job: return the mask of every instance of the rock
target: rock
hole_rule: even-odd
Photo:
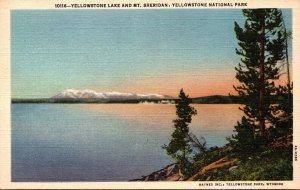
[[[179,170],[179,165],[174,163],[175,164],[171,164],[162,169],[152,173],[151,174],[146,176],[142,176],[142,178],[138,179],[129,180],[132,181],[176,181],[180,180],[181,176]]]
[[[238,168],[238,166],[233,166],[231,167],[227,170],[231,173],[237,170]]]
[[[179,173],[179,166],[177,164],[174,164],[170,165],[167,169],[166,176],[168,176],[172,175],[176,173]]]
[[[162,181],[182,181],[183,180],[179,174],[175,174],[170,176],[164,180]]]

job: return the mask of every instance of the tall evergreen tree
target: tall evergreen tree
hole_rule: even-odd
[[[292,39],[292,35],[291,31],[287,31],[283,17],[282,18],[282,31],[281,31],[284,37],[284,48],[286,68],[287,79],[287,83],[286,86],[281,86],[280,84],[276,91],[276,100],[277,105],[273,111],[274,119],[273,117],[272,123],[274,123],[274,127],[271,127],[272,135],[275,138],[281,136],[292,134],[293,130],[293,83],[291,82],[290,73],[290,67],[288,49],[288,40]]]
[[[287,87],[289,91],[289,97],[291,94],[292,86],[291,82],[290,73],[290,65],[289,61],[288,46],[288,40],[291,39],[292,35],[291,31],[287,31],[285,24],[285,22],[283,18],[282,19],[282,32],[284,36],[285,40],[284,49],[285,47],[285,54],[287,70]],[[282,10],[281,13],[282,15]]]
[[[189,129],[188,125],[192,120],[192,116],[197,114],[197,112],[194,108],[190,106],[191,100],[188,95],[187,96],[181,88],[179,95],[179,99],[176,103],[176,113],[177,117],[174,121],[173,119],[174,127],[174,131],[172,134],[172,138],[167,146],[164,147],[169,155],[177,161],[181,166],[181,168],[186,168],[189,161],[188,160],[188,155],[191,151],[191,148],[189,142]]]
[[[285,39],[281,32],[282,22],[282,17],[281,12],[277,9],[246,9],[242,11],[246,19],[243,29],[235,22],[235,28],[236,35],[240,48],[236,49],[236,53],[242,57],[240,62],[236,68],[236,77],[242,85],[233,87],[244,100],[244,105],[241,109],[245,115],[242,122],[236,126],[236,132],[243,131],[252,131],[253,139],[263,139],[265,144],[268,140],[268,133],[266,129],[266,123],[271,123],[273,116],[272,112],[274,104],[273,99],[276,89],[274,83],[280,76],[277,62],[284,59],[284,45]],[[241,130],[241,128],[247,128],[250,130]],[[239,134],[235,138],[238,141],[237,137]],[[259,136],[263,138],[258,138]]]

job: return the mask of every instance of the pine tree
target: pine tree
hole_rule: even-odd
[[[289,61],[288,46],[288,40],[291,39],[292,35],[291,31],[287,31],[285,23],[283,17],[282,18],[282,32],[284,36],[285,42],[284,46],[285,52],[284,52],[285,54],[287,70],[287,85],[289,96],[291,95],[292,87],[290,75],[290,65]],[[282,10],[281,13],[282,15]]]
[[[174,127],[174,131],[172,135],[172,139],[170,140],[169,145],[164,147],[169,155],[173,158],[180,164],[181,168],[186,168],[189,166],[187,166],[189,162],[188,158],[188,154],[191,152],[191,148],[189,142],[189,129],[188,125],[192,120],[192,116],[197,114],[197,110],[190,106],[191,100],[188,95],[187,96],[181,88],[179,95],[179,99],[176,103],[176,113],[177,117],[174,121],[173,119]]]
[[[276,138],[289,135],[293,133],[293,83],[290,84],[292,85],[286,84],[288,85],[284,86],[279,85],[276,92],[276,100],[277,106],[273,108],[273,113],[274,117],[272,118],[272,122],[274,125],[270,127],[270,130],[272,138]]]
[[[283,24],[282,31],[285,41],[284,47],[285,51],[284,50],[286,60],[287,72],[287,82],[286,86],[281,86],[280,84],[277,89],[276,94],[278,106],[273,111],[275,116],[272,122],[276,124],[275,125],[272,131],[273,133],[273,137],[277,137],[292,134],[293,128],[293,83],[291,82],[290,73],[290,67],[288,49],[288,40],[292,38],[292,33],[287,31],[285,24],[283,17],[282,20]]]
[[[289,31],[287,31],[283,17],[282,18],[282,33],[284,37],[285,41],[284,46],[285,60],[286,66],[287,82],[286,86],[281,86],[280,84],[276,91],[276,102],[278,105],[273,109],[273,113],[274,117],[272,121],[275,125],[270,128],[270,130],[272,133],[272,137],[275,138],[292,134],[293,130],[293,83],[291,82],[290,73],[290,67],[288,49],[288,40],[292,38],[292,33]]]
[[[281,10],[275,9],[246,9],[242,11],[246,18],[244,26],[242,29],[235,21],[235,32],[240,48],[236,49],[236,53],[242,57],[240,62],[236,68],[236,77],[242,85],[238,86],[233,87],[244,100],[244,106],[240,108],[245,114],[244,119],[235,127],[238,134],[232,138],[239,142],[243,141],[247,141],[250,139],[239,139],[239,131],[244,131],[252,132],[253,140],[252,144],[257,144],[255,141],[259,139],[263,139],[265,144],[268,140],[269,135],[266,129],[266,123],[270,123],[274,117],[272,113],[274,104],[273,99],[276,89],[274,82],[276,80],[280,77],[279,69],[277,65],[277,62],[284,59],[284,45],[285,39],[281,32],[282,22]],[[248,130],[243,130],[240,128],[245,128]]]

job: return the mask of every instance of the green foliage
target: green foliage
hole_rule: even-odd
[[[256,119],[254,118],[259,118],[258,112],[260,111],[258,106],[259,98],[259,90],[261,86],[260,75],[262,71],[260,69],[260,61],[261,55],[260,51],[262,50],[261,43],[263,40],[265,44],[263,61],[264,59],[264,83],[265,87],[264,98],[264,107],[266,110],[264,114],[264,118],[271,114],[269,110],[271,106],[271,96],[276,90],[273,81],[279,79],[279,69],[276,64],[280,60],[284,59],[283,47],[284,49],[284,39],[280,32],[280,28],[282,23],[281,19],[281,13],[276,9],[247,9],[242,11],[246,19],[244,29],[240,27],[236,22],[235,25],[235,29],[236,35],[240,49],[236,49],[236,53],[241,56],[241,63],[235,68],[237,72],[236,77],[241,83],[241,86],[234,87],[240,96],[246,99],[244,108],[242,108],[247,118]],[[262,19],[264,20],[263,24],[259,21]]]
[[[288,149],[286,148],[265,151],[261,153],[251,157],[246,160],[235,163],[238,168],[234,171],[229,171],[230,166],[225,166],[217,169],[211,170],[200,176],[197,180],[200,181],[208,180],[213,181],[236,181],[234,180],[243,181],[274,180],[293,180],[293,176],[292,145]]]
[[[243,160],[248,158],[248,157],[264,150],[264,139],[262,133],[259,131],[254,131],[256,130],[255,125],[251,124],[246,118],[247,117],[242,117],[242,119],[241,124],[239,121],[236,127],[235,128],[236,134],[232,135],[232,138],[228,138],[231,146],[236,154],[236,158],[237,157]]]
[[[189,105],[191,103],[191,99],[184,93],[183,89],[181,89],[179,95],[179,99],[176,103],[176,113],[177,117],[174,121],[173,119],[174,127],[174,131],[172,135],[172,139],[170,140],[169,145],[164,147],[169,155],[177,161],[180,165],[182,171],[181,171],[184,175],[189,173],[191,165],[189,156],[192,152],[192,150],[189,139],[189,129],[188,125],[192,120],[192,116],[197,114],[197,112],[194,108]]]
[[[234,172],[229,175],[227,175],[226,180],[292,180],[293,176],[292,145],[287,149],[285,148],[273,150],[269,150],[262,153],[253,157],[244,162],[241,162],[238,169]]]
[[[226,175],[230,174],[229,173],[228,170],[229,166],[225,166],[217,169],[211,170],[202,175],[198,177],[197,181],[224,181],[226,177]]]
[[[228,154],[228,152],[226,151],[224,151],[219,148],[213,148],[211,149],[206,151],[205,153],[199,154],[195,156],[194,168],[198,171],[205,166],[222,158]]]
[[[239,49],[236,49],[236,53],[242,57],[240,62],[236,68],[236,77],[242,85],[238,86],[233,87],[244,100],[244,106],[240,108],[245,114],[240,122],[235,127],[236,135],[234,135],[230,141],[234,149],[238,154],[241,157],[245,158],[254,152],[261,151],[263,150],[262,146],[270,141],[265,123],[270,123],[273,129],[274,116],[273,111],[275,110],[274,103],[274,95],[277,90],[274,83],[275,80],[279,79],[280,74],[277,62],[284,59],[284,46],[285,39],[281,32],[282,28],[282,17],[281,12],[277,9],[246,9],[242,11],[246,19],[243,29],[235,21],[235,31],[238,41]]]
[[[271,127],[269,131],[272,139],[277,138],[281,136],[285,136],[293,133],[293,83],[291,86],[287,85],[288,86],[280,86],[277,88],[276,95],[277,99],[276,101],[276,105],[272,111],[274,116],[272,119],[272,123],[275,125]]]
[[[206,141],[204,137],[202,137],[199,139],[198,140],[197,136],[191,133],[189,133],[187,137],[193,153],[195,156],[196,157],[198,156],[196,155],[201,155],[206,153],[207,152]]]

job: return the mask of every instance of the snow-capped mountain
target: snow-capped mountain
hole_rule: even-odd
[[[167,98],[171,97],[167,96],[156,94],[138,94],[130,93],[110,92],[103,92],[105,93],[98,92],[91,90],[79,90],[69,89],[59,93],[51,98],[54,99],[91,99],[110,100],[158,100]]]

